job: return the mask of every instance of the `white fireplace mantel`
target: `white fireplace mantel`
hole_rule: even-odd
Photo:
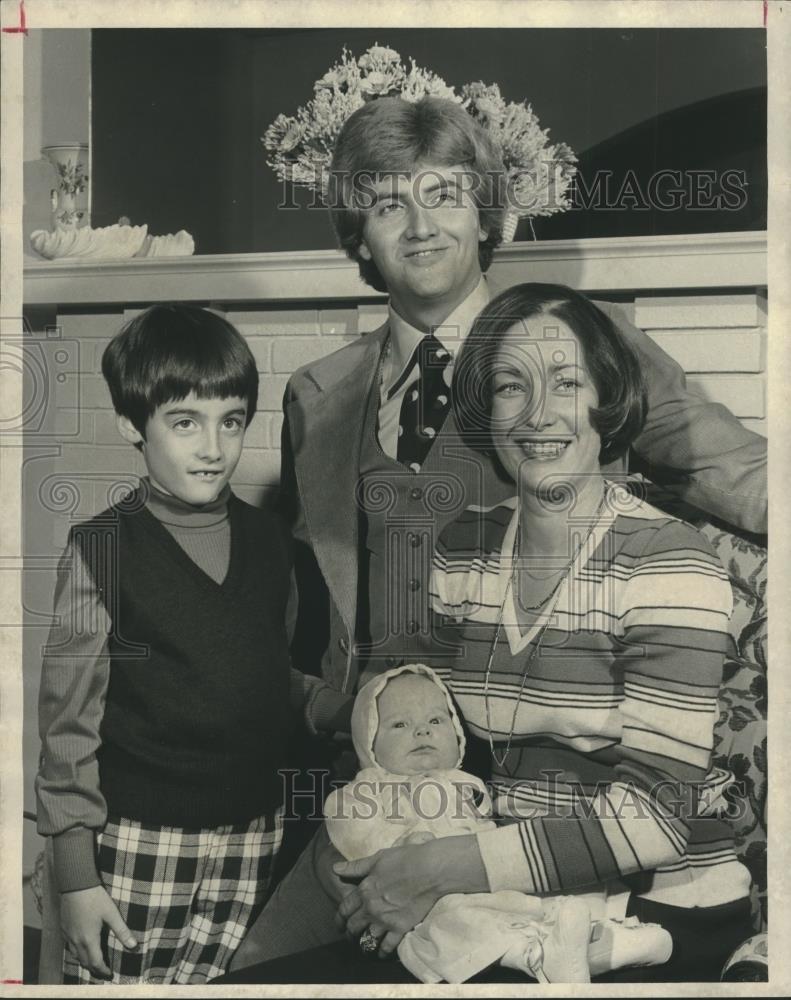
[[[24,300],[27,305],[61,305],[99,303],[144,303],[169,300],[192,301],[269,301],[370,300],[382,297],[359,279],[357,266],[337,250],[310,251],[140,259],[121,261],[29,260],[24,269]],[[681,289],[760,288],[767,284],[767,239],[765,231],[718,234],[527,242],[511,244],[498,249],[490,272],[494,286],[505,287],[525,280],[563,283],[588,292]]]

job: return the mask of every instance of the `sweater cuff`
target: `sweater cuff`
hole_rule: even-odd
[[[354,699],[352,695],[341,693],[325,684],[317,686],[311,693],[305,707],[305,716],[308,728],[312,735],[337,732],[351,733],[351,716]]]
[[[493,829],[481,831],[476,834],[479,848],[489,884],[489,891],[493,893],[503,890],[514,890],[529,894],[538,893],[537,885],[531,873],[526,852],[527,848],[521,834],[523,824],[513,823]]]
[[[95,831],[84,827],[77,827],[53,837],[53,847],[55,878],[58,890],[62,893],[76,891],[93,887],[101,884],[96,865],[95,852]]]

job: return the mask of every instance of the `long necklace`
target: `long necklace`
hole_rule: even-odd
[[[517,567],[520,547],[520,532],[519,515],[517,515],[516,534],[512,557],[512,571],[509,577],[499,611],[495,632],[489,651],[484,681],[484,700],[488,738],[492,757],[498,767],[503,768],[510,751],[516,725],[518,710],[529,674],[529,669],[539,649],[540,644],[552,618],[559,598],[561,585],[566,579],[574,563],[597,523],[606,499],[606,488],[586,533],[580,540],[551,593],[544,601],[524,610],[535,610],[543,604],[548,605],[539,632],[531,642],[527,660],[523,669],[518,695],[515,702],[505,748],[501,756],[495,751],[488,694],[491,669],[500,634],[505,607],[513,588],[514,573]]]

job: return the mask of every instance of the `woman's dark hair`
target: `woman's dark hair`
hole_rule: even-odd
[[[502,241],[505,171],[501,157],[487,133],[459,104],[444,98],[426,97],[412,103],[396,96],[370,101],[347,118],[336,141],[330,172],[330,193],[328,198],[333,225],[341,248],[357,263],[363,280],[379,291],[388,292],[387,287],[374,262],[359,256],[365,213],[359,205],[360,186],[371,185],[378,175],[390,176],[412,172],[421,165],[446,167],[461,165],[475,177],[470,193],[478,209],[480,224],[488,237],[477,245],[481,271],[488,270],[495,247]]]
[[[246,426],[255,415],[258,393],[258,374],[255,360],[245,339],[227,320],[215,313],[193,305],[159,304],[147,309],[127,323],[108,345],[102,356],[102,372],[108,385],[116,413],[128,418],[144,438],[146,424],[159,405],[183,399],[193,391],[199,399],[239,397],[247,401]]]
[[[619,458],[624,454],[643,428],[647,407],[646,390],[636,355],[608,316],[583,295],[565,286],[540,283],[523,283],[508,289],[492,300],[476,319],[455,366],[453,384],[453,404],[459,429],[469,446],[491,454],[494,449],[491,436],[491,380],[496,359],[505,335],[513,326],[538,315],[552,316],[565,322],[578,338],[582,348],[585,366],[597,391],[598,407],[590,409],[589,420],[601,439],[600,462],[606,464]]]

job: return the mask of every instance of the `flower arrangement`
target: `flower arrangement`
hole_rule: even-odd
[[[496,84],[488,85],[478,82],[464,85],[461,92],[463,106],[489,133],[499,148],[506,170],[506,186],[508,211],[514,223],[520,217],[532,218],[551,215],[570,208],[571,185],[576,172],[577,158],[570,146],[564,143],[552,145],[549,141],[549,130],[540,128],[539,120],[528,103],[505,102]]]
[[[412,58],[407,67],[396,50],[375,44],[356,60],[345,46],[340,59],[314,85],[314,97],[290,116],[280,113],[261,139],[269,154],[267,162],[279,179],[326,195],[334,143],[346,119],[366,102],[391,95],[413,102],[430,95],[449,99],[459,103],[488,132],[501,152],[506,169],[507,213],[504,239],[512,238],[519,217],[547,216],[570,208],[571,183],[576,172],[576,156],[566,143],[550,144],[547,129],[542,129],[530,104],[504,101],[497,84],[466,83],[459,94],[436,74],[418,66]]]

